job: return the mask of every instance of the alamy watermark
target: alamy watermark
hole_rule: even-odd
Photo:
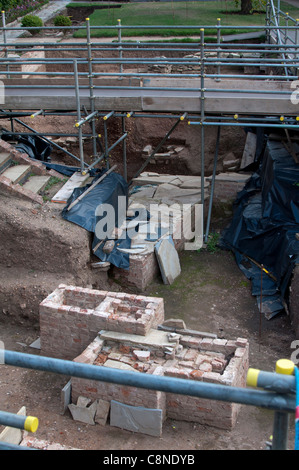
[[[5,104],[5,87],[4,82],[0,80],[0,104]]]
[[[4,352],[5,351],[4,342],[0,340],[0,365],[5,363]]]
[[[291,355],[290,360],[296,365],[298,365],[299,363],[299,340],[293,340],[291,344],[291,349],[294,349],[293,353]]]
[[[151,204],[148,209],[142,205],[130,210],[133,212],[133,216],[127,218],[127,200],[125,196],[119,196],[116,211],[113,205],[109,204],[102,204],[98,206],[95,213],[96,219],[95,235],[99,240],[110,239],[123,239],[128,238],[133,239],[138,236],[138,241],[146,240],[149,241],[155,241],[165,234],[171,235],[173,239],[185,240],[184,246],[185,250],[195,250],[201,248],[203,236],[203,208],[202,204],[174,204],[170,205],[162,204]],[[118,227],[117,231],[114,227]]]
[[[294,90],[291,95],[291,100],[292,104],[297,105],[299,104],[299,80],[296,80],[291,82],[291,88],[294,89]]]

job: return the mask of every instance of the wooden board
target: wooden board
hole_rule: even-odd
[[[78,187],[84,186],[88,181],[90,177],[89,173],[88,175],[83,175],[79,172],[73,174],[65,184],[55,195],[50,202],[66,204],[67,201],[73,192],[74,189]]]

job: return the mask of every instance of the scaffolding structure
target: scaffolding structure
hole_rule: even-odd
[[[260,407],[265,409],[274,411],[273,426],[273,442],[267,442],[267,449],[276,450],[288,450],[288,438],[290,415],[295,413],[296,409],[298,384],[295,364],[288,360],[282,359],[277,361],[274,373],[249,368],[247,375],[247,385],[252,388],[249,389],[199,381],[141,373],[137,373],[108,367],[99,367],[94,365],[41,356],[37,356],[6,350],[2,350],[3,364],[40,371],[44,371],[76,377],[152,390],[171,392],[177,394],[209,399],[222,402],[227,402]],[[38,419],[33,417],[21,417],[8,413],[0,412],[0,424],[8,424],[22,430],[29,420],[29,431],[34,432],[38,424]],[[24,446],[14,446],[0,441],[0,450],[25,450]],[[296,435],[295,446],[299,437]]]
[[[143,26],[124,26],[119,19],[115,26],[92,26],[88,17],[85,26],[57,27],[42,27],[41,31],[54,30],[85,31],[86,40],[62,40],[58,42],[8,42],[7,33],[21,28],[6,27],[4,11],[2,14],[2,42],[0,46],[4,53],[0,65],[6,96],[0,112],[0,118],[11,120],[11,135],[34,135],[39,136],[78,162],[80,172],[85,173],[102,164],[109,170],[109,154],[122,143],[124,179],[128,180],[126,142],[127,137],[126,120],[132,118],[169,118],[174,120],[174,124],[134,177],[140,174],[181,122],[185,122],[192,126],[200,126],[201,142],[200,154],[202,203],[204,202],[205,154],[205,129],[215,125],[218,130],[212,182],[215,177],[221,128],[227,126],[252,127],[265,127],[286,132],[299,130],[299,111],[292,101],[297,86],[299,49],[298,38],[299,21],[280,11],[280,0],[275,7],[273,0],[268,0],[265,26],[245,26],[236,28],[247,33],[236,35],[233,40],[225,34],[230,27],[222,25],[219,17],[215,26],[173,26],[172,29],[198,30],[198,42],[141,42],[130,39],[125,42],[124,35],[129,36],[131,28],[142,32]],[[58,116],[69,116],[74,118],[74,132],[67,134],[57,133],[41,134],[22,120],[23,116],[31,116],[34,120],[41,116]],[[50,137],[74,136],[78,138],[79,158],[50,139]],[[150,107],[142,109],[136,105],[136,99],[145,93],[154,95],[162,104],[153,111]],[[110,145],[107,124],[112,117],[121,119],[121,136]],[[92,35],[93,30],[112,30],[118,38],[109,42],[93,40]],[[86,163],[84,145],[86,140],[92,141],[92,154]],[[21,58],[26,52],[41,52],[45,55],[41,57]],[[27,100],[37,103],[40,94],[40,108],[27,109]],[[262,98],[274,103],[269,111],[260,104]],[[43,105],[43,98],[45,94],[56,103],[51,106]],[[169,106],[170,111],[162,109],[169,95],[174,104]],[[100,119],[104,129],[103,137],[97,133],[97,123]],[[14,122],[26,128],[25,133],[15,132]],[[67,95],[68,101],[54,101],[59,93]],[[105,104],[110,100],[116,106],[112,108],[101,107],[101,99]],[[206,234],[207,239],[213,196],[212,190]],[[148,26],[145,28],[163,31],[168,26]],[[252,103],[251,113],[244,106],[244,99]],[[43,70],[28,70],[28,66],[43,67]],[[252,42],[249,38],[258,36],[265,39]],[[182,109],[185,96],[191,104]],[[208,107],[207,103],[219,103],[219,108],[215,105]],[[18,99],[14,102],[14,95],[19,93]],[[120,102],[123,96],[125,105]]]
[[[70,99],[70,105],[64,108],[64,102],[58,106],[27,109],[23,100],[13,106],[3,103],[0,118],[11,121],[10,135],[19,136],[38,136],[72,158],[78,165],[78,171],[86,174],[94,168],[103,165],[110,171],[109,155],[117,146],[122,145],[124,178],[128,182],[126,141],[128,136],[126,125],[128,119],[146,118],[173,119],[173,124],[129,183],[143,171],[179,125],[199,126],[201,139],[200,149],[202,205],[204,203],[205,153],[205,132],[208,127],[217,127],[211,191],[205,234],[208,238],[216,171],[222,127],[265,127],[284,132],[289,137],[289,131],[299,132],[298,98],[293,98],[298,86],[299,52],[298,35],[299,21],[280,10],[280,1],[268,0],[265,26],[238,27],[266,39],[259,42],[249,42],[241,33],[238,42],[224,39],[227,28],[218,18],[216,26],[177,26],[172,29],[198,29],[198,42],[185,43],[124,41],[124,32],[144,27],[122,26],[120,19],[114,27],[91,26],[88,17],[85,26],[71,27],[44,27],[40,30],[86,30],[86,41],[37,42],[31,41],[19,43],[7,40],[7,32],[19,29],[6,26],[5,15],[2,11],[1,44],[0,73],[8,96],[13,98],[16,90],[30,97],[45,89],[54,100],[55,92],[63,90]],[[228,387],[222,388],[214,384],[194,383],[166,377],[138,377],[127,372],[97,368],[97,372],[90,366],[48,358],[37,357],[6,351],[4,364],[76,376],[158,390],[174,390],[178,393],[261,407],[275,411],[273,450],[286,449],[289,414],[295,412],[295,380],[294,375],[278,377],[272,373],[260,386],[267,391],[249,391]],[[143,94],[144,90],[167,96],[187,96],[195,101],[194,109],[176,107],[176,100],[171,111],[140,109],[133,104],[125,110],[121,104],[109,109],[97,105],[105,92],[117,103],[121,93],[128,93],[129,98]],[[23,121],[23,117],[31,117],[33,122],[40,117],[63,116],[72,117],[75,130],[71,133],[40,133]],[[268,96],[284,104],[287,111],[282,113],[280,107],[274,105],[271,113],[261,107],[254,113],[249,113],[243,102],[244,95],[258,107],[260,97]],[[74,137],[78,139],[79,157],[52,141],[51,137]],[[224,94],[232,101],[233,112],[225,110],[211,111],[206,105],[208,99],[218,101]],[[93,29],[114,30],[118,41],[104,42],[91,40]],[[121,134],[111,145],[107,125],[111,118],[121,119]],[[17,418],[0,412],[0,423],[23,428],[25,418]],[[91,163],[86,161],[84,146],[87,139],[92,143]],[[46,54],[43,58],[22,58],[23,53],[42,51]],[[46,71],[15,70],[23,66],[44,66]],[[15,132],[15,122],[25,128],[26,132]],[[97,124],[100,120],[103,126],[103,136],[98,134]],[[152,29],[163,30],[167,26],[153,26]],[[231,88],[225,86],[228,81],[237,85]],[[116,70],[107,72],[105,68],[113,66]],[[54,53],[65,54],[65,57],[54,57]],[[212,42],[206,42],[210,34],[214,36]],[[12,53],[21,54],[20,57],[11,57]],[[155,66],[164,68],[155,72]],[[239,72],[246,67],[246,74]],[[173,73],[172,68],[181,71]],[[61,71],[61,65],[67,70]]]

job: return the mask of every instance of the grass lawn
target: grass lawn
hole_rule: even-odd
[[[245,28],[238,31],[237,26],[245,27],[248,26],[265,26],[265,12],[257,13],[250,15],[244,15],[238,14],[238,8],[236,8],[234,0],[217,0],[213,1],[185,1],[130,3],[121,5],[121,8],[109,8],[109,2],[105,2],[108,8],[96,10],[90,16],[90,22],[91,26],[116,26],[119,18],[123,26],[142,26],[145,28],[139,29],[134,28],[122,30],[122,36],[162,36],[166,37],[173,36],[186,36],[199,35],[199,27],[208,26],[212,27],[217,24],[217,18],[221,18],[221,24],[225,26],[231,26],[222,34],[231,34],[237,31],[242,32],[251,31]],[[117,29],[92,29],[92,37],[117,37]],[[283,2],[282,3],[281,9],[288,12],[291,17],[299,18],[299,9]],[[74,33],[74,37],[83,37],[87,35],[85,30],[80,30]],[[96,2],[88,3],[71,3],[70,6],[81,6],[95,5]],[[145,27],[157,25],[168,26],[164,29],[150,29]],[[212,28],[206,28],[206,35],[214,35],[217,31]],[[188,26],[188,28],[173,29],[172,26]],[[189,28],[196,25],[197,29]],[[104,3],[99,2],[99,5]]]

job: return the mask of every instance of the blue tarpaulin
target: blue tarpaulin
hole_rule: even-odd
[[[128,197],[128,185],[122,176],[113,172],[109,174],[97,185],[89,192],[73,207],[69,210],[70,205],[88,190],[105,172],[105,171],[98,174],[91,183],[83,187],[75,188],[66,205],[62,212],[62,217],[67,220],[80,226],[93,234],[92,248],[99,246],[93,253],[102,261],[108,261],[120,268],[129,269],[129,254],[120,252],[117,248],[131,248],[131,239],[126,236],[123,239],[115,240],[115,247],[109,255],[103,252],[103,243],[99,245],[102,240],[109,241],[109,231],[107,231],[107,237],[99,237],[97,225],[102,223],[107,215],[106,210],[100,210],[108,205],[112,208],[113,220],[113,226],[118,227],[126,218],[126,213]],[[121,196],[125,204],[118,204]],[[105,229],[105,223],[103,228]]]

